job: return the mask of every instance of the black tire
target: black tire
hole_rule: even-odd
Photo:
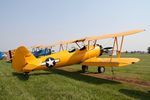
[[[29,76],[29,72],[24,72],[23,74],[24,78],[28,78]]]
[[[24,76],[28,76],[29,74],[29,72],[24,72]]]
[[[88,72],[88,66],[84,65],[82,65],[82,72],[84,73]]]
[[[105,71],[105,67],[98,67],[98,73],[104,73]]]
[[[28,80],[29,78],[29,72],[24,72],[22,77],[20,78],[23,80]]]

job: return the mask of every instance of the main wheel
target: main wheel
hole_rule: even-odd
[[[104,73],[105,71],[105,67],[98,67],[98,73]]]
[[[88,72],[88,66],[84,65],[82,65],[82,71],[83,73]]]

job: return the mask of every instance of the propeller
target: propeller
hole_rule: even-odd
[[[98,45],[100,48],[100,56],[104,53],[108,53],[110,49],[114,48],[112,47],[107,47],[103,48],[102,45]]]
[[[102,49],[103,52],[108,53],[110,49],[114,48],[112,47],[106,47]]]
[[[104,47],[106,48],[102,48],[108,50],[114,48],[112,47]]]

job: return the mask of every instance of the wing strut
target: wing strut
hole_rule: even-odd
[[[114,41],[112,51],[112,52],[110,56],[111,56],[110,59],[111,57],[110,61],[111,63],[113,55],[115,47],[116,41],[117,36],[116,38],[115,36]]]
[[[64,50],[63,45],[61,43],[60,46],[59,51],[61,51],[61,49]]]
[[[124,36],[122,36],[121,44],[120,47],[120,51],[118,53],[118,57],[119,59],[121,54],[123,42],[124,40]]]
[[[124,40],[124,36],[122,36],[121,43],[120,42],[120,47],[119,49],[119,45],[117,37],[114,37],[114,40],[112,52],[110,56],[111,56],[111,57],[112,59],[112,57],[114,53],[115,48],[116,46],[116,53],[118,58],[120,58],[123,44]],[[110,60],[111,63],[111,59]]]
[[[66,44],[66,51],[68,48],[68,44]]]
[[[112,52],[110,61],[111,63],[112,59],[115,47],[116,47],[117,51],[116,49],[117,57],[120,58],[121,53],[124,39],[124,36],[122,36],[120,47],[120,50],[118,50],[119,48],[118,41],[117,37],[114,37],[114,40]],[[114,67],[111,67],[111,71],[113,76],[112,79],[114,79],[114,75],[115,75],[114,71]]]

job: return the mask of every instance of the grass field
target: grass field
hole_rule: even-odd
[[[57,69],[49,71],[37,71],[30,73],[30,77],[26,77],[21,74],[15,73],[15,71],[11,68],[11,64],[1,60],[0,63],[0,100],[132,100],[136,99],[143,100],[150,100],[150,87],[146,87],[134,84],[126,83],[122,83],[115,81],[107,80],[105,79],[88,76],[81,74],[80,71],[81,70],[80,65],[75,65],[62,68],[65,69],[65,70]],[[115,68],[115,76],[117,76],[127,78],[135,78],[139,80],[146,81],[150,82],[150,55],[146,54],[128,54],[127,56],[137,57],[141,59],[139,63],[122,68]],[[101,75],[111,75],[110,68],[106,68],[106,72]],[[92,67],[88,70],[91,72],[97,71],[97,67]],[[70,70],[68,71],[64,71],[66,70]]]

